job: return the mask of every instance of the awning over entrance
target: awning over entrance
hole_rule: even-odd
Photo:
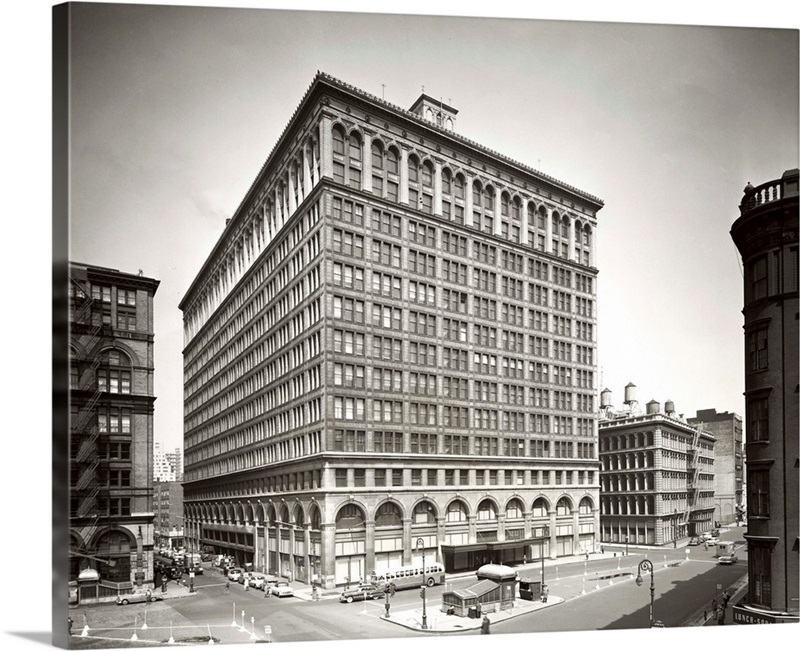
[[[458,545],[442,545],[441,549],[446,572],[454,572],[476,570],[481,566],[489,563],[504,564],[521,563],[524,559],[527,548],[531,545],[538,545],[547,538],[532,537],[521,539],[475,543]]]

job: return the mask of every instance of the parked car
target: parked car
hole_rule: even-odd
[[[271,588],[275,587],[280,578],[272,575],[264,575],[264,582],[261,589],[271,594]]]
[[[258,573],[249,573],[247,579],[250,586],[256,589],[261,590],[266,582],[266,576],[262,574]]]
[[[720,564],[733,564],[738,561],[738,557],[733,553],[729,553],[731,554],[726,554],[719,557],[718,562]]]
[[[364,600],[371,599],[376,600],[384,597],[384,590],[378,586],[371,584],[362,584],[360,585],[343,591],[340,596],[339,600],[343,603],[351,603],[355,600]]]
[[[275,585],[270,587],[270,594],[280,597],[289,597],[293,596],[293,591],[288,582],[289,581],[278,580]]]
[[[248,584],[249,586],[249,580],[252,573],[248,571],[243,570],[240,576],[236,579],[238,583],[244,585],[244,584]]]
[[[117,605],[126,605],[132,603],[137,603],[154,602],[163,598],[160,593],[156,592],[148,591],[121,595],[117,596],[116,601]]]
[[[183,572],[183,568],[176,566],[166,566],[163,571],[163,575],[167,576],[169,580],[177,579],[181,579]]]
[[[696,546],[702,544],[702,541],[700,537],[694,536],[695,537],[691,537],[687,544],[690,546]]]
[[[243,572],[242,568],[235,567],[228,569],[227,576],[230,581],[238,581]]]
[[[717,538],[715,537],[710,537],[703,542],[709,546],[715,546],[719,542]]]

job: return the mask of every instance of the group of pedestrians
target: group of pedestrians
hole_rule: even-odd
[[[728,592],[724,590],[718,603],[715,598],[713,605],[714,615],[718,625],[725,625],[726,610],[731,597]]]

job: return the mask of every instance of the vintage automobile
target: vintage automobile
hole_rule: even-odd
[[[339,597],[340,602],[345,603],[351,603],[356,600],[364,600],[371,599],[375,600],[384,598],[384,589],[374,584],[359,584],[361,585],[344,590]]]
[[[270,594],[280,597],[290,597],[294,594],[292,589],[287,581],[283,580],[278,580],[274,585],[270,586],[269,591]]]
[[[148,591],[146,592],[142,592],[120,595],[117,596],[116,601],[117,605],[127,605],[133,603],[139,603],[154,602],[162,599],[162,595],[157,592]]]
[[[696,536],[692,536],[694,537],[691,537],[687,544],[688,545],[690,546],[694,546],[701,545],[703,541],[702,541],[700,537]]]
[[[738,561],[738,557],[733,553],[729,553],[731,554],[726,554],[719,557],[718,562],[720,564],[733,564]]]
[[[246,579],[250,587],[261,590],[266,582],[266,576],[259,573],[251,572],[246,575]]]
[[[239,578],[243,575],[243,571],[240,567],[234,567],[227,571],[227,576],[230,581],[238,582]]]

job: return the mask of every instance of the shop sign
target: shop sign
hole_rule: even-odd
[[[733,612],[733,620],[735,624],[760,624],[783,623],[797,623],[798,617],[780,613],[772,613],[753,610],[741,607],[734,607]]]

